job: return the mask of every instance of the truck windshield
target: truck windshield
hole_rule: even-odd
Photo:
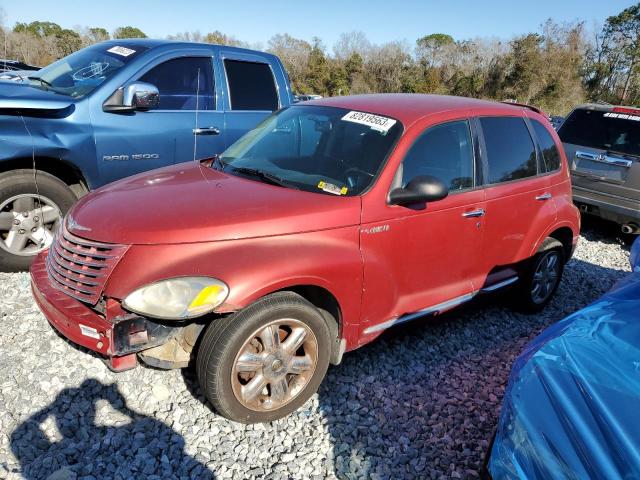
[[[564,122],[558,132],[560,139],[565,143],[625,154],[640,156],[640,115],[616,112],[576,109]]]
[[[111,44],[107,45],[99,44],[85,48],[59,60],[36,72],[28,77],[31,86],[78,98],[88,94],[96,88],[108,78],[148,48],[137,44],[133,45],[124,43],[116,45]]]
[[[228,148],[220,157],[216,165],[228,173],[282,186],[323,194],[353,196],[362,193],[373,181],[380,171],[387,156],[404,129],[400,122],[385,116],[333,107],[300,105],[290,107],[275,113]]]

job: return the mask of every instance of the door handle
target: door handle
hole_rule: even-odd
[[[478,209],[476,210],[471,211],[467,212],[465,212],[461,215],[465,218],[474,218],[481,217],[485,215],[485,210],[483,209]]]
[[[544,201],[548,200],[552,198],[552,194],[547,192],[547,193],[542,194],[535,197],[536,200],[540,201]]]
[[[218,135],[221,133],[220,132],[219,128],[215,127],[203,127],[201,128],[195,128],[192,130],[194,135]]]

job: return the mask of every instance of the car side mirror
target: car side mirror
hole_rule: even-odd
[[[103,105],[103,110],[107,112],[131,112],[137,110],[142,111],[157,108],[159,104],[159,92],[156,86],[149,83],[136,81],[126,85],[117,90],[107,99]]]
[[[426,176],[418,176],[409,181],[404,188],[397,188],[391,191],[389,195],[389,204],[394,205],[409,205],[437,201],[445,198],[449,192],[448,187],[439,179],[435,177],[424,175]]]

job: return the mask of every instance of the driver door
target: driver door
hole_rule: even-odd
[[[481,284],[483,277],[481,257],[483,246],[485,193],[478,184],[474,144],[469,119],[452,119],[428,126],[418,135],[404,157],[396,176],[404,187],[415,176],[429,175],[439,178],[449,187],[449,194],[446,198],[419,206],[386,205],[383,209],[363,204],[363,221],[360,238],[364,267],[363,318],[361,323],[365,335],[379,331],[399,317],[433,307],[452,307],[469,299]]]
[[[94,108],[93,124],[100,177],[103,184],[137,173],[189,160],[207,158],[224,150],[223,134],[224,116],[222,110],[217,110],[212,56],[200,54],[180,57],[167,58],[146,68],[132,79],[153,84],[159,89],[160,103],[157,109],[127,113],[104,112],[101,107]]]

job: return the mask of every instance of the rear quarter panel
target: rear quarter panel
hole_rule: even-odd
[[[289,235],[250,239],[188,244],[166,245],[132,246],[111,275],[105,290],[105,296],[122,300],[137,288],[155,281],[176,276],[199,275],[211,276],[224,281],[230,288],[229,298],[216,311],[223,312],[237,311],[269,293],[295,286],[312,285],[324,288],[333,294],[340,306],[342,318],[342,335],[347,341],[347,350],[357,347],[357,327],[359,322],[362,285],[362,264],[358,243],[359,229],[357,225],[344,228]]]

